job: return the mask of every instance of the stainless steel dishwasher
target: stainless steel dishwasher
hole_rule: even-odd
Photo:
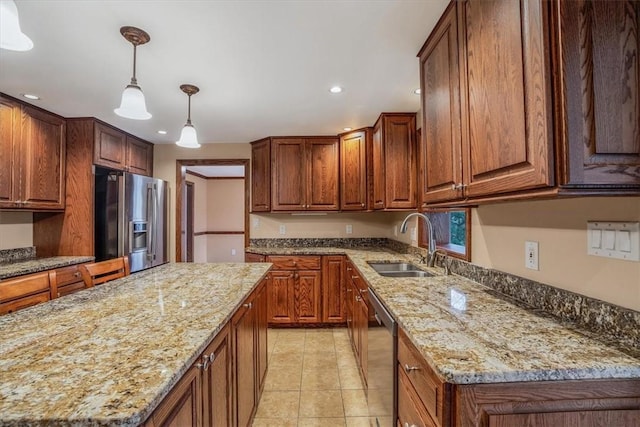
[[[368,291],[370,307],[374,312],[375,322],[370,320],[367,335],[367,362],[368,366],[367,381],[368,388],[367,399],[370,417],[376,420],[375,427],[395,427],[397,418],[396,407],[397,373],[397,325],[394,319],[380,301],[373,290],[369,287]]]

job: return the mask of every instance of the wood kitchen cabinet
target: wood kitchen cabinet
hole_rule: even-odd
[[[36,210],[63,210],[65,206],[66,124],[64,118],[26,104],[4,95],[0,94],[0,147],[2,154],[0,158],[0,208]]]
[[[231,424],[232,416],[232,372],[230,335],[226,326],[205,350],[200,360],[202,376],[202,426],[207,427],[227,427]]]
[[[322,322],[321,307],[321,289],[322,283],[321,256],[268,256],[266,261],[274,264],[270,274],[271,280],[267,293],[269,312],[269,325],[280,324],[301,324],[318,323]]]
[[[153,145],[140,139],[127,134],[102,122],[95,121],[94,128],[94,164],[110,168],[148,176],[152,176],[153,160]]]
[[[559,156],[561,193],[592,194],[640,194],[640,3],[636,1],[582,1],[560,1],[551,3],[552,27],[557,49],[554,57],[558,70],[556,77],[557,138],[560,151]]]
[[[340,254],[335,256],[322,256],[322,322],[327,323],[337,323],[344,324],[346,320],[345,311],[345,291],[343,282],[345,257]]]
[[[350,261],[346,261],[345,266],[346,300],[347,311],[346,315],[349,334],[361,377],[365,386],[367,382],[367,366],[368,356],[367,351],[368,345],[368,324],[369,316],[367,286],[366,282],[361,278],[358,272]]]
[[[373,128],[372,141],[372,175],[373,209],[397,210],[402,209],[415,209],[417,202],[416,193],[417,159],[415,135],[415,113],[382,113]]]
[[[271,138],[266,138],[251,143],[251,212],[269,212],[271,209]]]
[[[271,207],[272,211],[337,211],[339,207],[339,191],[338,187],[339,167],[339,142],[337,138],[323,137],[313,137],[295,138],[272,138],[271,142],[272,194],[272,200]]]
[[[370,198],[369,184],[373,183],[369,175],[372,170],[372,128],[366,128],[340,135],[340,206],[342,211],[364,211],[369,209],[370,202]]]
[[[195,366],[201,362],[198,362],[192,366],[188,370],[155,410],[149,419],[145,422],[145,427],[172,427],[195,426],[202,426],[202,382],[201,367]]]

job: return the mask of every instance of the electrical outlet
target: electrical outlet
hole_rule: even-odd
[[[346,227],[346,234],[352,234],[353,232],[353,228],[351,224],[347,224]]]
[[[525,264],[526,268],[534,270],[539,270],[539,251],[538,242],[532,241],[525,241]]]
[[[417,241],[417,231],[416,227],[412,227],[411,230],[410,234],[412,242],[413,241]]]
[[[231,249],[231,255],[234,256],[236,255],[236,249]]]
[[[252,225],[254,229],[258,229],[260,225],[260,219],[256,217],[255,216],[252,220]]]
[[[279,234],[281,235],[285,235],[286,233],[286,226],[283,224],[282,223],[279,227]]]

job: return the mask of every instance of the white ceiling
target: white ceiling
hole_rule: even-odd
[[[27,52],[0,51],[0,91],[16,97],[24,93],[35,93],[43,99],[30,102],[66,117],[93,116],[155,143],[174,143],[186,120],[187,98],[179,89],[181,83],[198,85],[202,91],[192,97],[192,120],[201,142],[246,142],[270,135],[335,135],[347,126],[355,128],[372,125],[380,112],[411,112],[419,110],[419,97],[412,93],[419,85],[419,68],[416,54],[447,5],[448,0],[361,0],[233,1],[17,0],[22,30],[34,41],[34,48]],[[153,117],[147,121],[136,121],[117,117],[113,111],[119,104],[122,91],[129,82],[132,70],[132,47],[118,32],[125,24],[142,28],[150,34],[151,42],[138,48],[137,77]],[[333,95],[327,89],[336,84],[345,87],[344,93]],[[167,130],[167,135],[158,135],[160,129]]]
[[[194,172],[200,175],[208,177],[223,177],[227,178],[232,177],[240,177],[244,178],[245,174],[245,166],[187,166],[186,169],[188,171]]]

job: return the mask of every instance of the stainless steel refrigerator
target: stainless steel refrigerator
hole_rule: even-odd
[[[167,223],[168,183],[162,180],[134,174],[95,167],[95,261],[100,261],[128,255],[131,273],[168,262],[167,247],[167,238],[168,230]]]

